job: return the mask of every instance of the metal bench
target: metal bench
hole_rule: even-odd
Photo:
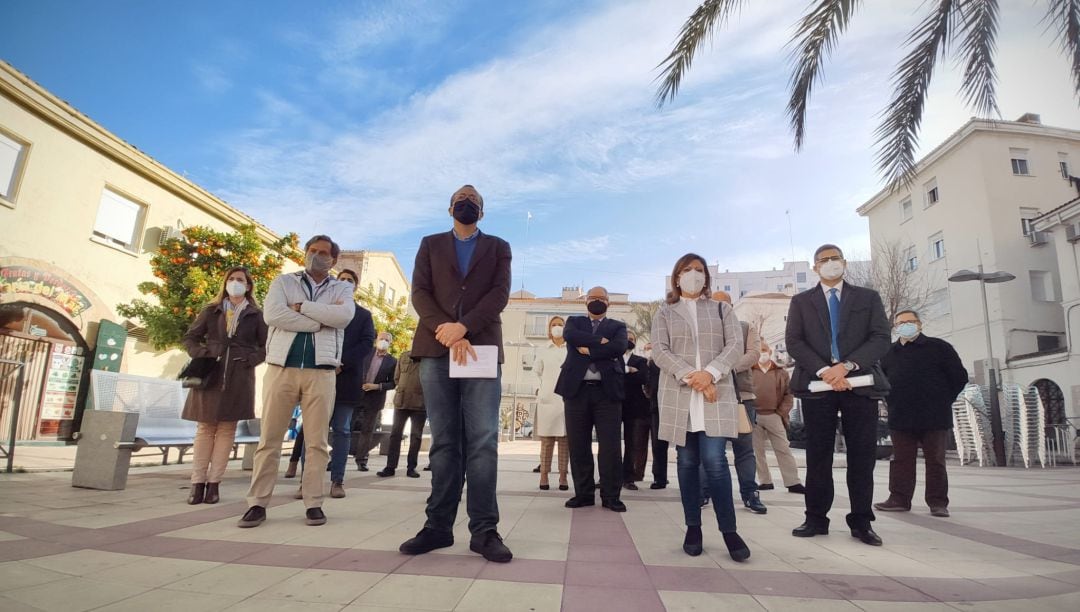
[[[193,445],[197,426],[196,422],[175,418],[169,418],[151,417],[140,415],[135,436],[135,451],[149,446],[157,447],[163,454],[162,465],[167,465],[169,448],[177,448],[179,453],[177,464],[182,464],[184,455]]]

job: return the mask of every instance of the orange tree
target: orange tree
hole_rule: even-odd
[[[298,236],[291,233],[270,245],[265,245],[258,236],[254,225],[244,225],[231,232],[221,232],[201,225],[183,229],[183,238],[168,240],[151,259],[151,265],[156,281],[140,283],[137,288],[142,294],[156,298],[157,304],[139,298],[116,307],[121,316],[138,321],[147,330],[151,344],[159,351],[179,346],[185,332],[198,314],[220,291],[225,271],[236,266],[246,266],[254,279],[254,297],[261,304],[271,282],[281,271],[287,258],[301,265],[304,257],[298,248]]]
[[[418,323],[416,319],[407,313],[406,298],[402,297],[393,303],[378,295],[371,285],[358,289],[356,296],[358,302],[372,313],[373,322],[377,332],[388,332],[394,337],[389,352],[393,355],[398,356],[404,351],[410,349],[414,333]]]

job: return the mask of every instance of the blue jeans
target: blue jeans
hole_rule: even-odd
[[[699,469],[704,468],[712,496],[712,503],[718,522],[719,530],[724,533],[735,532],[736,528],[735,512],[732,497],[731,477],[728,466],[725,452],[728,439],[721,437],[711,437],[702,432],[687,432],[685,445],[677,448],[677,469],[681,499],[684,511],[685,522],[687,526],[701,526],[701,483]]]
[[[331,482],[343,482],[350,444],[351,432],[351,424],[354,407],[353,403],[335,403],[330,421],[331,435],[331,455],[330,462]]]
[[[432,439],[429,455],[432,490],[427,502],[425,528],[450,533],[453,528],[464,485],[468,481],[466,508],[469,518],[469,530],[473,535],[496,529],[499,519],[496,494],[499,428],[499,409],[501,397],[501,365],[496,379],[462,379],[449,377],[449,356],[436,358],[422,358],[420,364],[420,376]]]
[[[729,439],[733,450],[735,468],[739,483],[740,493],[742,500],[746,501],[754,496],[759,487],[756,481],[756,459],[753,447],[752,433],[740,434],[736,439]],[[744,400],[745,406],[751,426],[756,423],[756,409],[752,400]],[[710,499],[708,481],[702,468],[700,477],[702,484],[702,496]]]

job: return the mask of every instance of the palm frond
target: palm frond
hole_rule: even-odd
[[[660,82],[655,99],[658,108],[673,100],[677,93],[683,78],[690,68],[695,54],[711,37],[714,32],[723,26],[731,15],[737,11],[746,0],[705,0],[684,23],[673,50],[657,67],[663,69],[657,78]]]
[[[1073,77],[1075,94],[1080,97],[1080,0],[1049,0],[1049,9],[1044,20],[1056,26],[1058,31],[1058,39],[1064,52],[1070,56],[1072,77]]]
[[[979,116],[987,117],[1000,116],[1000,111],[996,102],[996,89],[997,77],[994,57],[998,24],[999,0],[964,0],[959,4],[961,42],[958,52],[964,63],[964,69],[961,91],[966,103],[974,109]]]
[[[804,142],[806,113],[813,85],[820,79],[821,66],[834,47],[838,38],[844,31],[861,0],[821,0],[810,12],[801,19],[793,41],[797,41],[792,55],[795,65],[790,81],[791,93],[787,107],[787,111],[794,134],[796,150],[800,150]]]
[[[876,131],[878,150],[876,158],[878,167],[892,189],[911,184],[915,171],[915,152],[929,84],[939,55],[944,55],[955,17],[958,0],[937,0],[932,11],[909,35],[907,44],[913,48],[896,69],[893,79],[895,89],[891,101],[883,112],[884,119]]]

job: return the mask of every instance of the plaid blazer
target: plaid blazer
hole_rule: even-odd
[[[709,437],[738,437],[737,396],[730,374],[735,364],[743,354],[742,328],[733,310],[728,305],[703,297],[695,302],[697,313],[700,343],[694,341],[692,322],[686,319],[684,305],[664,303],[653,319],[651,336],[653,360],[660,368],[658,437],[678,446],[684,446],[689,423],[689,412],[692,389],[682,380],[695,370],[695,351],[699,351],[702,370],[711,366],[722,375],[717,384],[717,401],[713,403],[706,402],[704,409],[705,432]],[[722,306],[724,315],[722,321],[719,310]]]

